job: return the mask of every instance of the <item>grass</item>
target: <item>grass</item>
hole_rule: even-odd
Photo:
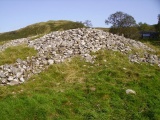
[[[40,35],[33,36],[29,39],[31,40],[34,40],[38,38],[42,37],[46,34],[38,34]]]
[[[156,38],[158,39],[142,39],[138,40],[144,43],[147,43],[149,45],[154,45],[152,46],[160,48],[160,38]]]
[[[8,42],[4,41],[0,41],[0,45],[2,45]]]
[[[106,32],[109,32],[110,28],[106,28],[98,27],[96,29],[102,30]]]
[[[7,41],[15,39],[24,38],[39,35],[47,34],[53,31],[66,30],[71,29],[80,28],[84,27],[84,25],[80,23],[76,22],[68,21],[64,20],[54,21],[49,20],[51,21],[43,22],[42,22],[34,24],[28,26],[15,31],[13,31],[2,33],[0,35],[0,42]]]
[[[155,65],[130,63],[127,57],[118,52],[102,50],[93,54],[97,56],[94,64],[88,63],[78,56],[73,58],[70,62],[66,60],[63,64],[56,64],[51,66],[45,71],[39,74],[34,76],[29,80],[25,83],[17,86],[0,86],[0,118],[4,120],[22,120],[20,119],[33,120],[35,119],[40,120],[46,120],[44,119],[53,120],[120,120],[156,120],[160,119],[160,69]],[[126,89],[132,89],[136,91],[136,95],[127,95],[125,92]]]
[[[145,44],[154,50],[156,51],[154,52],[149,52],[149,53],[158,55],[160,58],[160,39],[159,38],[157,39],[140,39],[139,41]]]
[[[35,48],[30,48],[26,46],[28,45],[20,45],[18,46],[10,47],[5,50],[6,51],[0,52],[0,65],[7,64],[15,63],[18,58],[22,59],[23,60],[27,58],[28,57],[35,56],[37,53],[38,52],[33,49]]]

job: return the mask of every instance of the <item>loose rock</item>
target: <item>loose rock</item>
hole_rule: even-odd
[[[136,94],[136,92],[135,91],[131,89],[127,89],[126,92],[126,94]]]

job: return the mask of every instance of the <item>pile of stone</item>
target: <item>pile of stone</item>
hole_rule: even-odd
[[[124,54],[128,54],[130,52],[134,49],[142,49],[146,51],[145,56],[141,58],[138,54],[130,55],[129,57],[130,61],[135,62],[147,62],[153,64],[160,64],[160,62],[159,58],[155,55],[151,55],[147,53],[147,51],[149,51],[153,52],[155,51],[142,43],[134,40],[128,39],[122,36],[120,36],[99,30],[95,29],[87,28],[82,28],[78,29],[74,29],[65,31],[61,31],[53,32],[42,37],[34,40],[32,41],[27,40],[29,39],[24,39],[24,42],[29,42],[27,43],[29,47],[34,47],[34,49],[38,51],[37,55],[30,58],[28,56],[27,60],[23,61],[21,59],[17,59],[16,63],[9,65],[4,65],[0,66],[0,84],[3,85],[13,85],[25,82],[25,80],[29,79],[32,75],[39,73],[45,69],[50,65],[57,63],[63,62],[65,59],[70,58],[76,55],[79,55],[83,57],[87,62],[91,62],[94,63],[94,57],[96,56],[92,56],[91,57],[90,52],[95,52],[101,49],[106,49],[115,51],[119,51]]]
[[[23,44],[27,44],[29,40],[29,38],[22,38],[20,39],[12,40],[6,43],[7,44],[0,45],[0,52],[1,52],[8,48],[8,47],[17,46]]]
[[[142,58],[139,54],[135,54],[129,55],[129,60],[132,62],[140,63],[143,62],[150,63],[151,65],[156,64],[158,64],[159,68],[160,66],[160,60],[157,55],[146,53],[144,53]]]

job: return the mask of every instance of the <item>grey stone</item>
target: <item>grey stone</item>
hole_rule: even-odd
[[[20,78],[21,77],[23,73],[21,72],[17,72],[16,75],[17,78]]]
[[[11,71],[14,75],[15,74],[18,72],[18,69],[14,67],[11,67]]]
[[[2,78],[6,77],[4,73],[2,72],[0,72],[0,77]]]
[[[19,57],[16,61],[18,63],[22,63],[22,61]]]

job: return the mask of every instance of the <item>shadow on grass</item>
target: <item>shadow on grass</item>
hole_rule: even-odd
[[[141,42],[146,43],[147,42],[154,46],[159,47],[160,49],[160,38],[156,38],[158,39],[140,39]]]

